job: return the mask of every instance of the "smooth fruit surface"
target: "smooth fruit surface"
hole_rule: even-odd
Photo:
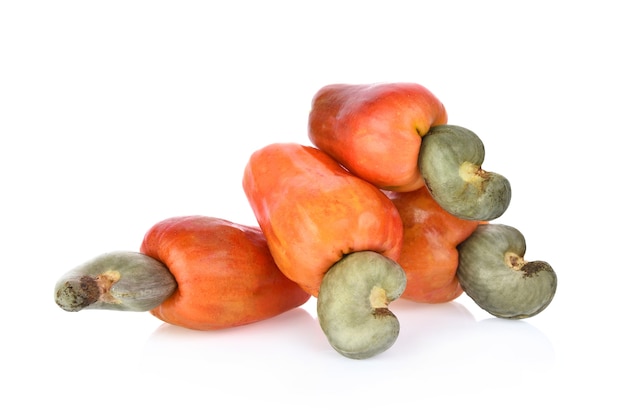
[[[454,300],[463,292],[456,275],[458,260],[457,245],[471,235],[480,223],[479,221],[461,219],[447,212],[434,200],[425,186],[415,191],[407,192],[386,192],[400,213],[403,224],[403,241],[401,254],[397,261],[406,272],[407,286],[402,297],[416,302],[427,303],[440,303]]]
[[[150,312],[155,316],[168,323],[198,330],[210,330],[246,324],[272,317],[302,304],[311,296],[282,274],[272,259],[265,237],[259,228],[241,225],[222,219],[200,216],[171,217],[158,223],[147,232],[141,245],[142,252],[164,263],[176,278],[178,287],[172,296]]]
[[[402,223],[398,212],[392,202],[375,186],[353,175],[320,149],[293,143],[275,143],[262,148],[252,154],[245,169],[243,180],[243,188],[259,224],[266,236],[270,250],[278,266],[286,276],[298,283],[306,291],[317,297],[322,279],[330,267],[351,252],[370,250],[395,259],[399,256],[402,242]]]
[[[354,174],[382,189],[401,191],[412,191],[424,185],[417,163],[422,138],[433,125],[445,124],[447,120],[447,113],[444,106],[433,93],[423,86],[413,83],[376,83],[374,84],[334,84],[323,87],[314,96],[309,117],[309,139],[314,145],[330,155]]]

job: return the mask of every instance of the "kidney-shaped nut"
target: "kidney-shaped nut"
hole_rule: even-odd
[[[406,276],[401,266],[394,261],[378,253],[371,251],[358,251],[346,255],[326,272],[320,287],[317,303],[317,310],[319,323],[329,342],[336,351],[349,358],[358,359],[370,358],[390,348],[395,342],[399,334],[399,321],[389,309],[387,304],[401,296],[406,286]]]
[[[485,154],[484,145],[480,138],[470,130],[455,125],[440,125],[432,127],[428,133],[423,137],[418,162],[419,168],[426,185],[433,197],[443,209],[462,219],[487,221],[492,220],[502,215],[509,206],[511,198],[511,187],[509,181],[503,176],[493,172],[489,172],[482,169]]]
[[[55,288],[55,303],[65,311],[75,312],[85,309],[100,309],[130,311],[147,311],[159,305],[173,293],[177,287],[176,280],[164,264],[146,255],[137,252],[125,251],[115,251],[100,255],[74,268],[57,281]]]
[[[458,246],[459,260],[457,275],[462,288],[482,309],[499,318],[520,319],[533,316],[544,310],[550,303],[555,295],[557,284],[557,277],[554,270],[548,263],[541,261],[524,261],[526,249],[525,239],[521,232],[510,226],[499,224],[486,224],[478,226],[471,236]]]

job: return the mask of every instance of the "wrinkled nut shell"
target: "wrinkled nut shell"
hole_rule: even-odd
[[[435,200],[444,210],[457,217],[468,220],[490,221],[502,215],[508,208],[512,195],[510,183],[504,176],[493,172],[489,172],[482,169],[485,154],[484,145],[478,136],[468,129],[452,125],[440,125],[431,128],[429,132],[422,138],[418,163],[422,176],[428,189]]]
[[[544,310],[551,302],[556,292],[557,280],[555,272],[548,263],[541,261],[528,262],[523,259],[526,249],[525,240],[521,232],[512,227],[500,224],[485,224],[478,227],[470,237],[458,246],[459,260],[457,275],[462,288],[482,309],[499,318],[520,319],[534,316]]]
[[[321,284],[317,302],[317,308],[319,323],[332,347],[341,354],[349,358],[362,359],[372,357],[390,348],[399,336],[399,323],[396,317],[387,307],[390,302],[400,297],[406,286],[406,277],[403,269],[394,261],[372,251],[361,251],[348,254],[327,271]]]
[[[115,251],[100,255],[74,268],[65,274],[58,280],[55,286],[55,302],[62,309],[71,312],[75,312],[85,309],[99,309],[129,311],[147,311],[159,305],[173,293],[177,287],[176,280],[164,264],[146,255],[137,252],[125,251]]]

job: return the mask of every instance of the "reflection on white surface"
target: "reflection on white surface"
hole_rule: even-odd
[[[311,396],[317,394],[334,395],[336,407],[350,408],[356,405],[388,407],[395,404],[406,405],[406,400],[418,395],[423,401],[450,396],[450,387],[464,384],[453,393],[467,397],[479,394],[486,383],[493,389],[526,380],[525,375],[547,373],[555,361],[555,351],[548,337],[529,323],[522,321],[491,319],[478,320],[459,302],[434,305],[417,304],[405,301],[394,302],[392,309],[401,321],[401,333],[395,345],[387,352],[367,360],[350,360],[336,353],[327,342],[312,312],[299,307],[275,318],[246,326],[211,332],[193,331],[165,324],[158,327],[147,340],[141,355],[141,369],[148,376],[176,378],[176,385],[186,384],[211,390],[215,397],[225,399],[237,404],[242,403],[240,390],[245,387],[247,397],[260,399],[306,400],[311,408],[325,409],[324,400]],[[369,393],[374,384],[383,393],[398,391],[406,394],[392,400],[375,398],[367,402],[362,398]]]
[[[555,361],[555,352],[548,337],[527,321],[490,318],[479,320],[459,302],[452,302],[438,305],[418,304],[402,301],[394,308],[397,315],[402,321],[403,334],[398,340],[399,352],[414,353],[410,357],[420,360],[422,365],[440,368],[442,364],[449,365],[461,364],[492,365],[514,364],[525,365],[529,363],[549,364]]]
[[[296,358],[307,353],[314,354],[325,348],[325,339],[316,322],[306,310],[298,308],[271,319],[244,326],[214,331],[194,331],[165,323],[158,327],[148,339],[143,352],[143,364],[148,370],[158,365],[158,370],[168,370],[186,376],[193,376],[207,369],[221,368],[225,365],[245,363],[249,366],[270,363],[286,364],[289,358]]]
[[[527,321],[490,318],[477,321],[471,312],[458,302],[433,305],[414,303],[401,300],[392,304],[391,308],[401,322],[401,333],[394,346],[385,353],[368,360],[352,361],[346,358],[346,362],[368,364],[384,359],[386,363],[396,359],[409,360],[422,367],[440,367],[459,363],[494,364],[510,363],[524,365],[530,363],[549,364],[555,361],[555,352],[548,337]],[[274,356],[284,364],[288,357],[305,358],[319,362],[335,362],[344,358],[330,348],[315,318],[310,312],[301,307],[271,319],[245,326],[215,331],[193,331],[164,323],[156,329],[147,341],[143,354],[146,365],[152,364],[150,359],[158,359],[161,368],[168,364],[171,369],[192,370],[202,368],[203,364],[224,363],[235,357],[239,363],[245,358],[254,363],[271,361]]]

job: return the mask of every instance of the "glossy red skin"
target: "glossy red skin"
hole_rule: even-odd
[[[261,228],[266,235],[270,249],[278,266],[286,276],[298,283],[305,291],[317,297],[322,279],[329,268],[347,253],[368,250],[378,252],[394,260],[400,255],[402,239],[402,224],[399,214],[392,202],[375,186],[351,174],[329,156],[319,149],[294,143],[275,143],[267,146],[253,153],[245,169],[243,180],[243,188]]]
[[[273,261],[265,237],[259,228],[241,225],[217,218],[201,216],[184,216],[166,219],[153,226],[146,234],[140,248],[141,252],[164,263],[175,277],[178,285],[176,291],[160,305],[150,311],[154,316],[168,323],[196,330],[213,330],[242,325],[267,319],[299,306],[311,297],[295,283],[284,276]]]
[[[334,84],[323,87],[314,96],[309,117],[309,139],[314,145],[330,155],[354,174],[382,189],[397,191],[413,191],[425,185],[418,168],[418,157],[422,138],[432,126],[447,123],[447,113],[442,103],[427,89],[419,84],[409,83],[381,83],[379,84]]]
[[[451,301],[461,295],[463,291],[456,276],[456,272],[458,264],[458,255],[457,246],[471,235],[478,225],[485,222],[464,220],[451,215],[438,205],[425,186],[415,191],[407,192],[386,192],[398,210],[403,222],[404,235],[402,251],[397,261],[405,271],[407,279],[407,285],[402,297],[416,302],[427,303],[441,303]]]

